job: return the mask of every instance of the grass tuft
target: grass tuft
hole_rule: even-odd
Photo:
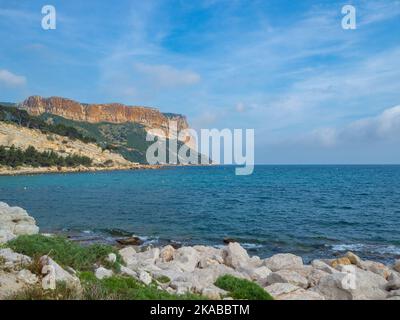
[[[226,275],[219,277],[215,283],[216,286],[231,293],[228,295],[235,299],[258,300],[273,300],[272,296],[257,284],[251,281],[237,278],[231,275]]]
[[[152,284],[147,286],[133,278],[122,276],[114,276],[101,280],[97,279],[91,272],[80,273],[81,282],[84,288],[83,298],[86,300],[163,300],[194,300],[205,299],[199,295],[192,294],[178,295],[171,294],[165,291],[158,289],[156,285]]]
[[[58,282],[55,290],[44,290],[40,285],[36,285],[32,287],[29,287],[7,298],[9,300],[79,300],[81,297],[77,291],[67,286],[62,282]]]
[[[83,246],[58,236],[48,237],[41,235],[23,235],[9,242],[8,246],[16,252],[33,257],[39,257],[44,255],[48,255],[63,267],[69,266],[78,271],[89,271],[93,270],[95,264],[100,265],[118,272],[122,260],[116,249],[110,246],[96,244],[89,246]],[[111,263],[106,260],[107,256],[111,253],[115,253],[117,256],[117,263]]]

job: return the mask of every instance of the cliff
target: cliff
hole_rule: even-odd
[[[17,106],[33,115],[40,115],[47,113],[60,116],[67,119],[92,123],[108,122],[109,123],[119,123],[134,122],[142,125],[147,129],[161,129],[166,130],[168,127],[168,120],[173,120],[177,121],[179,131],[189,127],[186,118],[181,115],[168,113],[164,114],[154,108],[135,106],[127,106],[119,103],[101,104],[85,104],[69,99],[58,97],[53,97],[45,98],[38,96],[31,96]]]

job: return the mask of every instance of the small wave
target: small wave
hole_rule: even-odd
[[[250,243],[242,243],[241,245],[243,248],[251,250],[252,249],[258,249],[263,247],[264,246],[260,244]]]
[[[400,247],[392,245],[379,245],[361,244],[357,243],[359,244],[342,244],[330,245],[331,249],[335,251],[341,251],[339,252],[345,251],[364,252],[368,253],[379,254],[400,255]]]
[[[252,243],[241,243],[239,242],[242,247],[249,250],[262,248],[263,246],[264,245]],[[227,245],[225,244],[216,244],[212,246],[218,249],[221,249],[225,247]]]

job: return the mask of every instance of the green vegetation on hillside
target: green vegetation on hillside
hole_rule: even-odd
[[[131,122],[121,123],[107,123],[109,122],[93,123],[71,120],[52,114],[43,114],[39,116],[34,116],[27,113],[27,112],[9,104],[0,103],[0,121],[11,123],[28,128],[41,130],[44,134],[52,133],[89,143],[95,143],[104,150],[109,150],[113,152],[121,154],[127,160],[147,165],[146,152],[150,145],[154,143],[153,141],[146,141],[147,132],[144,126],[140,124]],[[176,143],[176,141],[167,139],[167,145],[170,143]],[[178,150],[184,144],[180,141],[178,141]],[[168,117],[172,117],[177,116],[174,114],[164,114]],[[167,151],[167,164],[169,161],[169,154]],[[200,164],[201,155],[199,155],[199,162]]]
[[[111,150],[120,154],[126,159],[130,161],[145,164],[147,163],[146,156],[146,149],[155,142],[151,141],[146,141],[146,137],[147,133],[144,126],[140,124],[131,122],[121,123],[106,123],[108,122],[94,123],[83,122],[66,119],[62,117],[50,114],[44,114],[39,117],[44,121],[52,123],[55,125],[62,125],[75,128],[80,134],[93,139],[104,149]],[[178,148],[184,143],[178,141]],[[171,142],[173,140],[167,140],[167,144]],[[168,161],[168,154],[167,152],[167,163]]]
[[[32,129],[39,129],[43,134],[52,133],[67,137],[73,139],[81,140],[86,143],[96,142],[96,139],[82,135],[77,129],[71,126],[67,126],[63,124],[52,124],[45,121],[39,117],[32,116],[28,114],[25,110],[21,110],[15,107],[8,105],[0,105],[0,121],[17,124],[17,125]]]
[[[62,167],[75,167],[81,165],[85,166],[89,166],[92,164],[92,160],[89,157],[76,155],[68,155],[67,157],[63,157],[52,151],[48,151],[40,152],[36,150],[33,146],[29,146],[26,150],[19,149],[12,146],[8,148],[4,146],[0,146],[0,165],[9,166],[14,168],[20,166],[45,167],[57,166]]]

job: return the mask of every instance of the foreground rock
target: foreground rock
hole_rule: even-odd
[[[400,300],[400,261],[396,260],[393,266],[387,266],[381,263],[362,259],[349,251],[343,257],[327,260],[313,260],[310,265],[304,265],[302,258],[289,253],[277,254],[266,259],[255,256],[250,257],[246,250],[237,242],[229,242],[224,248],[218,248],[198,245],[190,247],[186,246],[177,249],[169,245],[159,248],[148,248],[144,250],[137,246],[127,246],[118,251],[124,263],[119,272],[107,269],[97,264],[93,266],[93,272],[99,280],[114,276],[116,272],[122,275],[134,278],[146,285],[153,285],[170,293],[179,294],[191,293],[200,294],[211,299],[229,299],[229,293],[215,286],[216,281],[220,276],[229,275],[255,282],[261,286],[277,300],[353,300],[380,299]],[[62,267],[49,256],[43,256],[37,261],[4,247],[0,252],[0,300],[28,287],[39,286],[46,290],[55,290],[59,281],[64,283],[69,287],[81,293],[81,284],[76,272],[67,266]],[[4,242],[23,234],[34,234],[39,232],[34,220],[23,209],[9,206],[0,202],[0,239]],[[116,254],[112,253],[105,258],[108,263],[116,263],[119,259]],[[36,270],[38,266],[41,271],[34,275],[30,270]]]
[[[0,202],[0,244],[5,243],[15,238],[20,235],[27,235],[36,234],[39,232],[39,228],[36,225],[35,219],[29,215],[25,210],[19,207],[11,207],[7,204],[3,202]]]
[[[74,275],[70,273],[65,270],[53,260],[48,256],[42,256],[39,260],[41,267],[41,272],[44,276],[42,279],[42,285],[43,289],[48,290],[52,290],[56,289],[57,282],[62,282],[66,284],[66,286],[72,289],[80,290],[81,288],[80,280]]]
[[[138,247],[127,247],[119,251],[127,265],[127,269],[132,271],[133,276],[145,283],[150,283],[150,277],[155,281],[161,277],[169,279],[160,286],[171,293],[183,294],[188,292],[203,294],[212,299],[223,298],[227,295],[213,285],[218,277],[227,274],[240,278],[255,281],[274,297],[279,300],[339,300],[394,299],[400,296],[400,274],[397,278],[397,272],[385,265],[369,261],[364,261],[349,251],[346,256],[330,260],[315,260],[309,265],[304,265],[301,257],[290,254],[278,254],[263,260],[257,257],[250,257],[244,248],[238,242],[231,242],[222,249],[204,246],[184,247],[177,250],[168,245],[162,248],[151,248],[143,252],[138,252]]]

